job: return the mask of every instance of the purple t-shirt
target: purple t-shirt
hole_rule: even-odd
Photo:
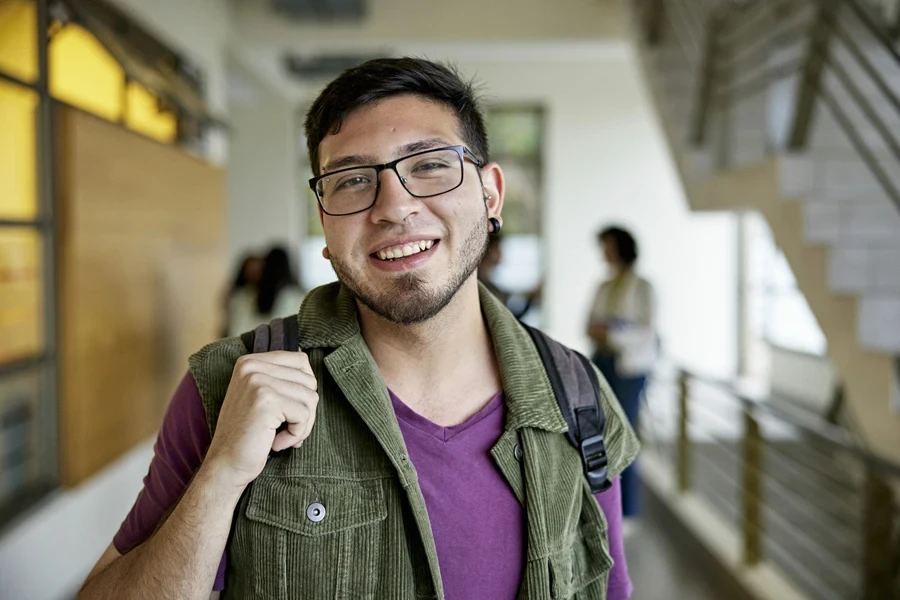
[[[451,427],[442,427],[417,414],[391,392],[391,399],[410,458],[417,471],[433,531],[446,597],[451,600],[481,597],[514,599],[517,595],[525,565],[525,518],[523,509],[492,459],[490,451],[503,433],[506,411],[502,393],[493,398],[485,407],[462,424]],[[181,382],[167,411],[154,449],[155,453],[139,496],[114,539],[114,546],[123,555],[150,537],[163,517],[182,495],[202,462],[211,441],[198,389],[192,376],[188,373]],[[629,599],[632,589],[626,565],[622,536],[622,511],[619,480],[615,479],[611,489],[596,497],[607,518],[610,548],[614,564],[609,579],[608,600]],[[224,590],[226,557],[222,557],[213,590]]]

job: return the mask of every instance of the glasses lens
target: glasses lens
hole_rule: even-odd
[[[435,151],[410,157],[397,164],[397,170],[406,188],[412,195],[422,197],[438,195],[456,188],[461,184],[463,176],[463,166],[461,157],[454,149]]]
[[[349,214],[366,209],[373,203],[377,186],[377,170],[370,168],[362,168],[339,172],[319,180],[316,184],[316,191],[325,211],[330,214],[335,215]]]

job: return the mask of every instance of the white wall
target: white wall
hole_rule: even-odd
[[[378,0],[367,2],[367,16],[360,23],[287,20],[273,11],[269,0],[242,0],[234,6],[236,31],[243,43],[315,51],[330,49],[366,48],[383,51],[400,43],[452,43],[557,40],[595,40],[601,37],[621,36],[623,32],[623,12],[618,0],[522,0],[511,1],[457,0],[453,2],[418,2],[414,0]]]
[[[309,174],[299,172],[299,153],[304,150],[297,145],[296,127],[297,111],[294,104],[275,91],[266,88],[259,79],[236,59],[229,60],[231,137],[230,144],[230,164],[228,172],[229,252],[232,264],[245,251],[263,251],[273,243],[283,243],[291,250],[299,248],[302,220],[305,213],[300,203],[306,196],[300,194],[298,186],[301,178],[306,178]]]
[[[0,598],[12,600],[66,600],[72,598],[93,565],[111,541],[139,492],[152,456],[152,445],[148,442],[139,446],[84,484],[72,490],[56,492],[0,538]]]
[[[715,376],[733,376],[737,361],[738,286],[737,231],[735,218],[727,215],[700,215],[689,212],[659,126],[639,76],[636,60],[626,45],[610,43],[605,58],[594,54],[591,58],[529,62],[460,60],[461,70],[482,80],[490,100],[501,102],[542,102],[547,109],[547,133],[543,225],[548,253],[544,311],[548,331],[560,340],[584,351],[590,347],[583,330],[592,298],[603,271],[594,233],[605,223],[620,223],[633,231],[642,249],[639,269],[655,284],[660,301],[660,329],[666,352],[681,364]]]

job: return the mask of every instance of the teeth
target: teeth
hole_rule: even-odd
[[[436,243],[432,240],[422,240],[420,241],[393,247],[388,249],[380,250],[376,254],[380,260],[390,260],[410,256],[429,249]]]

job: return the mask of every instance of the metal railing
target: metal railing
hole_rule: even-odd
[[[729,383],[698,377],[681,370],[676,380],[654,379],[648,391],[649,411],[643,423],[644,454],[666,462],[675,475],[677,493],[699,497],[740,539],[742,562],[747,566],[769,563],[811,598],[819,600],[895,600],[900,598],[900,506],[896,503],[900,489],[900,465],[873,454],[858,446],[845,430],[777,398],[751,397]]]

